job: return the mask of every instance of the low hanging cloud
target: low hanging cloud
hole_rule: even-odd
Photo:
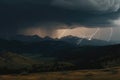
[[[7,35],[7,36],[16,34],[21,30],[32,28],[36,28],[38,27],[42,29],[46,32],[50,34],[50,33],[54,34],[53,33],[56,29],[67,28],[73,28],[77,27],[74,25],[79,25],[80,28],[82,26],[87,27],[111,27],[115,25],[110,21],[118,20],[117,19],[119,18],[120,8],[120,0],[0,0],[0,37],[1,35],[3,36]],[[64,26],[65,25],[67,26]]]

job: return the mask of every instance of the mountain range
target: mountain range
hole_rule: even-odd
[[[94,39],[90,40],[83,38],[81,38],[73,36],[69,35],[71,36],[67,36],[60,38],[61,39],[55,38],[55,39],[48,36],[47,36],[43,38],[37,35],[30,36],[24,35],[17,35],[15,36],[14,36],[8,39],[9,40],[13,40],[27,42],[34,42],[49,41],[62,41],[72,44],[82,46],[101,46],[108,45],[117,44],[114,42],[110,42],[102,40]]]

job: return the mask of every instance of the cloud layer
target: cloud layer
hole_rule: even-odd
[[[103,1],[99,0],[54,0],[53,2],[53,6],[54,5],[67,8],[69,9],[82,10],[98,11],[109,12],[115,12],[119,10],[120,8],[120,0],[101,0]]]
[[[6,36],[13,35],[17,34],[19,30],[23,30],[28,28],[32,28],[39,27],[47,32],[47,30],[49,34],[53,32],[55,31],[53,30],[64,28],[72,28],[76,27],[75,25],[83,26],[88,27],[108,27],[115,26],[110,22],[113,20],[114,20],[118,19],[120,11],[120,0],[80,0],[1,0],[0,3],[0,36]],[[64,26],[65,25],[67,26]]]

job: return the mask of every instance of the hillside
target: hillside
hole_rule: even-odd
[[[0,73],[12,73],[13,72],[18,73],[19,71],[19,69],[25,69],[26,67],[26,69],[30,67],[36,63],[36,62],[26,57],[24,57],[20,55],[14,53],[8,52],[3,52],[5,53],[0,53],[0,70],[1,72]]]
[[[12,68],[16,68],[20,66],[23,66],[21,67],[26,66],[27,66],[31,65],[35,63],[36,62],[28,58],[24,57],[20,55],[9,52],[4,52],[6,53],[1,53],[0,56],[0,64],[3,64],[1,65],[0,66],[1,67],[2,67],[4,63],[4,66],[8,65],[12,65],[14,67],[9,66]]]
[[[94,68],[104,68],[106,66],[110,67],[111,65],[111,67],[114,66],[120,66],[120,45],[113,45],[109,46],[100,46],[102,47],[98,46],[88,46],[76,48],[66,49],[62,51],[61,51],[56,55],[54,56],[56,56],[61,60],[71,62],[77,65],[80,70],[80,68],[83,69],[89,68],[87,69]]]
[[[75,66],[71,63],[59,61],[48,61],[50,60],[46,61],[42,60],[31,59],[30,57],[26,57],[19,55],[15,53],[7,52],[2,52],[4,53],[0,53],[0,74],[10,74],[8,73],[12,74],[25,73],[23,72],[27,73],[40,72],[55,71],[68,70],[69,68],[69,70],[73,67]]]

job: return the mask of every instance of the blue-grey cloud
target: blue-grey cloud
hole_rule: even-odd
[[[85,10],[96,11],[100,11],[103,12],[101,11],[106,12],[115,12],[119,10],[120,8],[120,0],[101,0],[103,1],[99,0],[53,0],[52,4],[58,6],[70,9],[81,10]]]
[[[45,29],[49,31],[54,31],[55,29],[64,28],[66,27],[63,27],[59,26],[63,24],[68,25],[66,28],[73,28],[75,24],[76,25],[81,25],[87,27],[106,27],[113,26],[110,21],[113,20],[117,19],[119,17],[120,9],[119,11],[120,5],[119,7],[120,1],[120,0],[80,0],[0,0],[0,35],[5,36],[17,34],[17,32],[21,29],[38,26]]]

